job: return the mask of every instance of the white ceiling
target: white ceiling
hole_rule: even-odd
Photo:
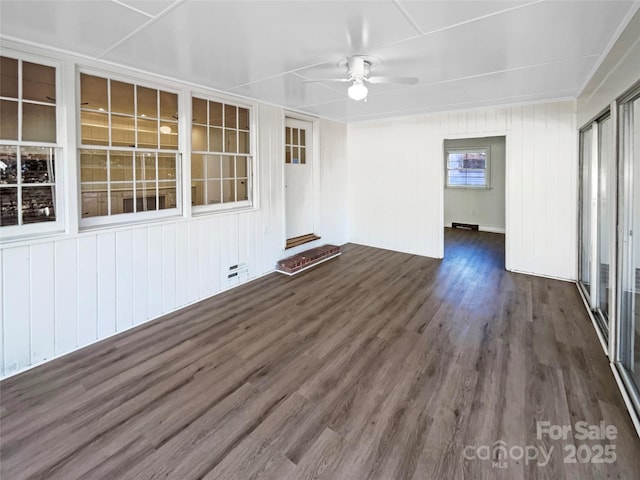
[[[7,39],[32,42],[108,61],[337,120],[352,121],[422,112],[530,101],[575,97],[638,6],[640,2],[604,0],[572,1],[409,1],[405,0],[334,1],[86,0],[0,0],[0,35]],[[368,102],[355,102],[346,96],[347,83],[303,83],[305,78],[328,78],[344,75],[335,64],[342,56],[365,53],[383,59],[373,73],[379,75],[419,77],[419,83],[413,86],[371,85]]]

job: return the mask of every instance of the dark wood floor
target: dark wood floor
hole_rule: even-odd
[[[354,245],[347,245],[342,256],[294,278],[274,274],[2,382],[0,476],[3,480],[31,478],[62,479],[303,479],[403,479],[636,478],[640,469],[640,445],[574,284],[504,272],[504,244],[502,235],[448,230],[445,261]],[[614,425],[619,433],[613,441],[558,441],[536,437],[536,421],[569,426],[581,421]],[[490,460],[466,459],[501,441],[518,457],[518,447],[555,447],[546,466],[509,457],[497,468]],[[615,445],[615,463],[564,464],[568,445]]]

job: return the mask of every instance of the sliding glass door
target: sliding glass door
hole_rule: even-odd
[[[598,297],[594,305],[597,314],[596,318],[605,337],[609,335],[612,302],[613,296],[611,288],[615,277],[615,198],[616,185],[615,166],[615,148],[613,127],[614,123],[608,114],[597,121],[598,134],[597,143],[597,183],[598,187],[597,210],[597,293]]]
[[[619,242],[621,262],[620,315],[619,360],[627,383],[633,384],[632,394],[636,401],[636,407],[640,409],[637,392],[640,385],[640,236],[640,89],[637,89],[630,97],[619,103],[620,134],[619,139],[619,163],[622,170],[620,199],[621,217],[621,225]]]
[[[579,237],[580,243],[579,252],[579,284],[592,307],[593,305],[591,295],[592,241],[592,193],[593,164],[592,151],[592,127],[590,126],[580,132],[580,174],[579,213]]]

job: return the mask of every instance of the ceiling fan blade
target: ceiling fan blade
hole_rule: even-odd
[[[374,76],[366,79],[365,80],[373,84],[398,84],[413,85],[418,83],[419,79],[414,77],[392,77],[378,76]]]
[[[350,82],[351,80],[347,78],[328,78],[326,79],[304,79],[303,82],[306,83],[313,83],[332,82]]]

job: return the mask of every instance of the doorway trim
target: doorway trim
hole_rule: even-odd
[[[282,185],[281,184],[282,205],[281,209],[283,218],[281,234],[281,249],[289,255],[295,254],[299,252],[318,245],[322,234],[320,226],[320,181],[321,169],[320,146],[320,118],[299,113],[287,110],[282,110],[281,135],[282,147],[280,160]],[[287,238],[286,178],[284,156],[284,146],[286,142],[285,135],[285,126],[287,118],[304,121],[308,122],[312,124],[312,161],[311,165],[312,173],[312,194],[313,226],[314,232],[309,232],[318,236],[318,239],[303,244],[295,247],[286,248]]]
[[[438,170],[439,176],[439,226],[441,234],[439,237],[438,254],[438,258],[444,258],[444,229],[445,227],[444,216],[445,171],[444,164],[445,140],[474,139],[479,139],[489,137],[505,137],[505,260],[505,270],[511,271],[511,256],[509,238],[510,227],[509,226],[509,204],[510,194],[509,181],[510,171],[509,167],[510,137],[506,130],[495,131],[439,135],[440,157]]]

